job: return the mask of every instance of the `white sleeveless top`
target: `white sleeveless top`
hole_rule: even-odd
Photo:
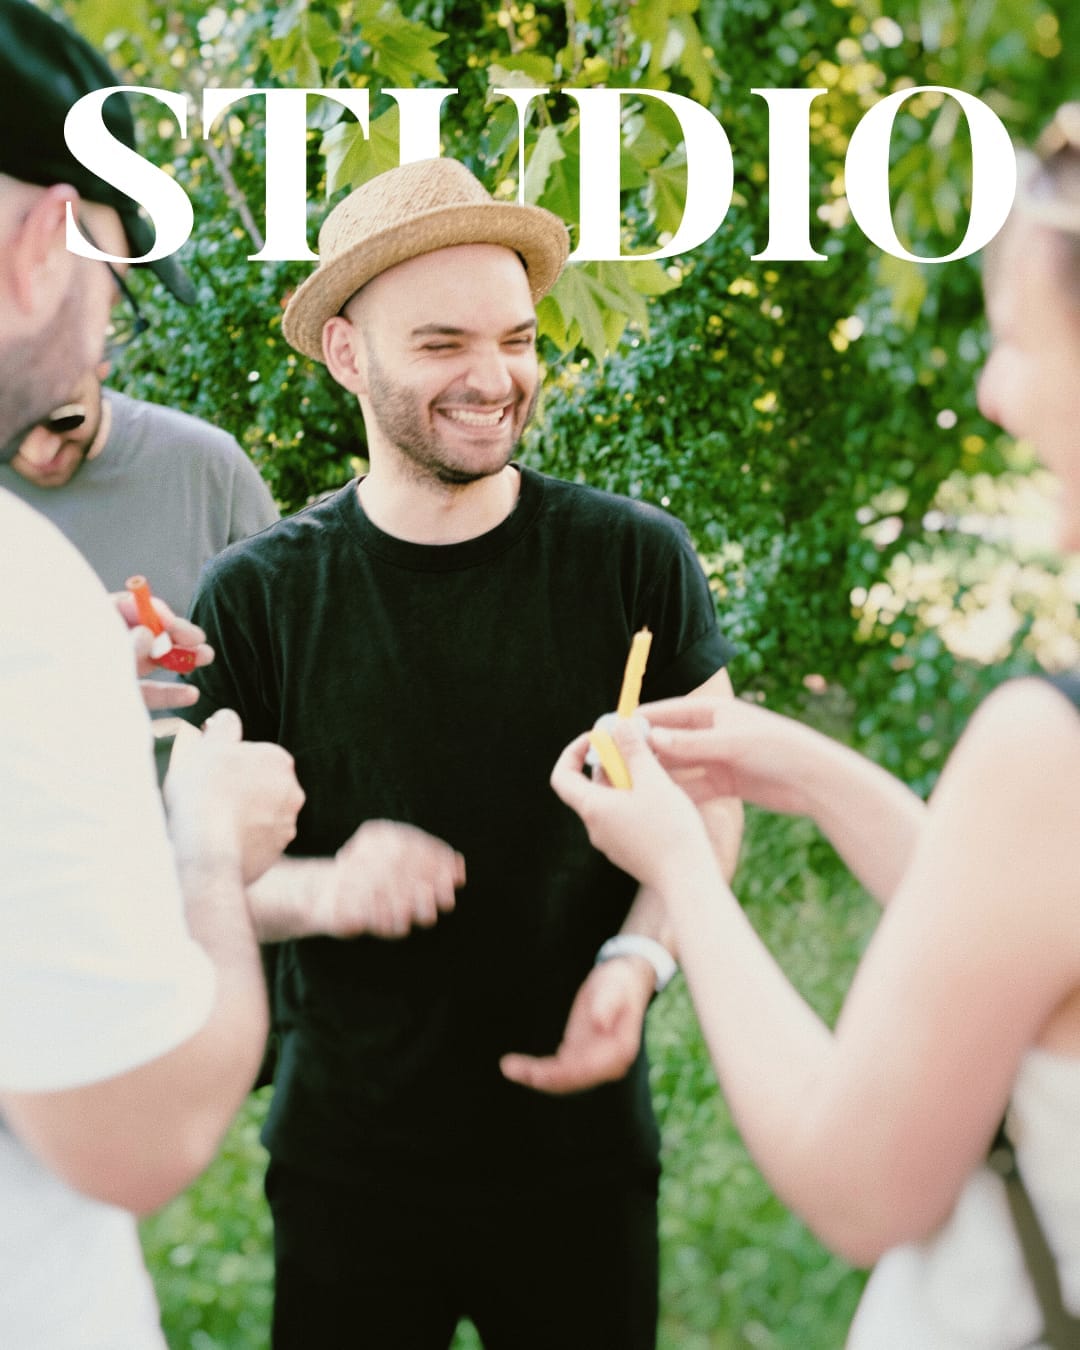
[[[1002,1180],[987,1168],[980,1168],[967,1182],[949,1219],[929,1238],[889,1250],[873,1270],[849,1333],[846,1350],[1017,1350],[1039,1346],[1043,1320],[1012,1220]],[[1006,1124],[1024,1181],[1057,1264],[1065,1308],[1080,1316],[1080,1058],[1065,1057],[1035,1048],[1025,1054],[1014,1087]]]

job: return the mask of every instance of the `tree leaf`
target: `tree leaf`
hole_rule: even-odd
[[[617,265],[598,263],[583,263],[566,267],[550,293],[558,307],[572,341],[574,337],[574,326],[580,333],[580,339],[598,363],[602,363],[607,353],[615,347],[633,311],[644,316],[643,302],[639,296],[627,290],[626,278],[611,269]]]
[[[884,253],[880,260],[878,270],[880,281],[890,291],[891,306],[897,317],[908,330],[914,329],[922,310],[927,294],[927,281],[922,266]]]
[[[551,162],[544,190],[537,199],[539,203],[568,223],[577,220],[579,205],[580,160],[577,150],[577,137],[563,136],[560,142],[563,155]]]
[[[701,104],[708,105],[712,94],[713,76],[709,61],[705,54],[704,45],[697,25],[689,14],[680,14],[672,19],[672,29],[681,35],[681,49],[677,62],[679,70],[690,81],[692,98]]]
[[[351,117],[338,123],[326,133],[319,149],[326,156],[327,170],[326,196],[330,197],[344,187],[353,188],[382,172],[397,165],[399,157],[399,109],[395,102],[385,113],[370,121],[368,138],[364,136],[360,124]]]
[[[504,83],[504,74],[512,73],[527,76],[527,83],[540,87],[548,86],[554,81],[555,73],[554,60],[538,52],[522,52],[501,56],[499,62],[489,66],[489,83],[493,86],[511,87],[509,82]]]
[[[560,142],[558,129],[553,126],[546,126],[540,131],[528,160],[528,170],[526,180],[526,199],[532,203],[538,202],[545,189],[553,166],[566,157]]]
[[[145,0],[78,0],[72,11],[72,19],[78,30],[97,48],[106,48],[106,39],[113,33],[121,31],[149,39],[156,38],[150,24],[150,9]]]
[[[329,70],[342,55],[342,47],[340,35],[322,14],[308,14],[306,25],[306,35],[309,46],[324,69]]]
[[[682,221],[686,198],[687,170],[685,148],[681,147],[671,153],[662,164],[649,171],[649,203],[658,232],[674,234]]]
[[[287,4],[272,12],[271,31],[271,38],[281,41],[288,38],[300,27],[307,12],[307,0],[290,0]]]
[[[607,344],[603,309],[583,265],[566,267],[550,293],[550,298],[560,311],[566,331],[572,337],[575,325],[580,334],[582,342],[598,361],[603,361]]]
[[[437,83],[447,83],[432,49],[446,40],[447,34],[437,32],[423,24],[407,20],[396,6],[388,3],[380,6],[377,12],[361,24],[361,36],[372,47],[372,64],[395,87],[415,87],[423,78]]]

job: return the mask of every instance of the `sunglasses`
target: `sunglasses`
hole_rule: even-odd
[[[136,299],[121,273],[109,261],[102,260],[109,271],[120,293],[130,310],[130,327],[126,333],[119,337],[114,335],[112,339],[113,345],[120,345],[140,335],[150,327],[150,323],[140,309]],[[92,246],[103,252],[81,216],[78,221],[81,232]]]
[[[73,431],[82,426],[87,421],[87,410],[84,404],[78,403],[70,403],[56,409],[38,424],[52,434],[58,435]]]

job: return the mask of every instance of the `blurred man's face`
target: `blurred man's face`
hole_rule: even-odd
[[[12,466],[23,478],[44,488],[63,487],[85,463],[89,453],[100,449],[96,442],[102,421],[101,389],[96,374],[87,374],[62,406],[54,410],[51,416],[33,428],[23,441],[11,462]]]
[[[42,247],[49,249],[49,264],[23,292],[31,297],[30,306],[17,307],[8,285],[0,310],[0,445],[9,447],[2,457],[8,459],[32,428],[66,400],[85,373],[100,361],[111,309],[116,299],[116,286],[105,263],[66,253],[63,231],[53,223],[47,231],[43,229]],[[122,255],[130,251],[119,216],[112,209],[91,203],[79,204],[101,249]],[[29,192],[29,207],[42,198],[42,191],[15,184],[14,193]],[[61,295],[49,291],[51,278],[61,271],[66,283]]]

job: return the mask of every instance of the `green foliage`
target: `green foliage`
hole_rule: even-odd
[[[823,306],[817,267],[791,265],[752,270],[730,235],[722,232],[697,252],[683,286],[653,310],[649,335],[635,334],[619,358],[598,369],[586,360],[556,366],[539,430],[529,441],[528,458],[548,471],[661,504],[685,521],[697,541],[715,590],[722,625],[741,650],[732,670],[738,688],[759,690],[774,706],[801,709],[807,678],[846,690],[860,712],[856,725],[861,744],[882,745],[887,766],[925,792],[970,707],[1004,673],[957,662],[920,607],[895,596],[896,612],[878,609],[869,623],[866,599],[895,562],[942,542],[943,527],[924,524],[944,480],[966,460],[961,446],[973,443],[983,474],[1007,466],[973,406],[972,363],[941,361],[949,341],[929,319],[917,336],[903,334],[879,295],[870,305],[861,299],[864,276],[858,252],[848,245],[829,262],[830,308]],[[957,276],[946,312],[977,355],[978,282],[972,274],[962,290]],[[1005,671],[1031,665],[1018,630]],[[942,408],[956,414],[956,425],[945,431],[935,421]],[[848,341],[854,319],[870,336]]]
[[[198,1183],[141,1226],[144,1252],[153,1275],[168,1342],[176,1350],[263,1350],[269,1342],[273,1271],[271,1218],[261,1189],[266,1159],[257,1138],[268,1103],[268,1089],[251,1097],[209,1172]]]
[[[677,123],[645,90],[667,88],[710,103],[729,131],[736,160],[736,199],[713,239],[669,265],[633,261],[570,267],[539,311],[549,371],[543,426],[526,453],[551,470],[664,503],[687,521],[711,569],[725,627],[744,649],[736,677],[783,706],[797,707],[808,674],[845,686],[860,704],[879,704],[920,633],[918,619],[867,627],[852,597],[869,593],[897,555],[918,545],[938,487],[952,470],[998,472],[1000,442],[976,415],[971,387],[985,345],[977,269],[969,262],[924,269],[876,254],[847,215],[842,194],[843,158],[852,128],[875,99],[907,82],[951,83],[982,95],[1023,135],[1045,115],[1045,62],[1067,60],[1049,4],[980,4],[970,16],[955,3],[841,6],[810,0],[793,9],[763,0],[611,6],[450,0],[341,6],[328,0],[299,0],[268,15],[252,0],[229,11],[143,0],[102,9],[79,2],[76,15],[102,35],[109,22],[113,52],[140,81],[190,89],[235,82],[369,86],[374,96],[370,137],[333,103],[313,102],[309,184],[333,197],[396,161],[397,105],[379,106],[383,85],[453,84],[443,123],[445,145],[508,197],[516,191],[518,130],[511,104],[490,94],[495,87],[545,87],[526,128],[527,195],[576,224],[579,167],[577,104],[562,91],[604,82],[643,90],[622,103],[622,158],[626,248],[647,247],[680,222],[686,179]],[[249,450],[285,509],[293,509],[350,475],[365,453],[357,411],[322,371],[289,351],[280,336],[281,301],[308,268],[246,261],[259,245],[265,150],[257,108],[216,127],[209,145],[181,145],[147,121],[154,158],[171,164],[196,204],[196,236],[186,253],[201,290],[194,317],[155,292],[158,322],[114,377],[134,393],[187,408],[226,425]],[[900,233],[925,252],[953,246],[969,197],[963,135],[950,137],[956,104],[925,95],[908,103],[894,130],[894,209]],[[771,265],[750,261],[767,237],[768,113],[750,88],[799,84],[825,86],[810,119],[814,236],[827,261]],[[929,783],[933,768],[914,744],[895,746],[894,766]],[[949,651],[937,654],[942,685],[951,679]]]
[[[997,471],[996,440],[975,414],[971,385],[984,345],[977,271],[969,262],[925,269],[876,255],[847,216],[842,195],[843,154],[856,120],[877,97],[908,82],[952,83],[986,97],[1019,133],[1030,132],[1046,112],[1045,60],[1068,61],[1049,4],[903,5],[804,3],[794,8],[760,0],[610,6],[451,0],[342,6],[329,0],[297,0],[269,15],[253,0],[229,10],[137,0],[104,8],[73,0],[77,14],[143,82],[190,89],[240,81],[369,86],[375,96],[370,138],[332,103],[312,103],[310,185],[333,196],[396,161],[397,107],[378,108],[383,84],[456,86],[443,120],[445,146],[510,196],[519,172],[516,116],[495,86],[545,87],[526,130],[528,196],[576,223],[578,107],[561,91],[603,82],[641,88],[644,96],[623,100],[622,163],[627,247],[654,245],[658,232],[678,227],[686,182],[677,125],[646,89],[671,89],[709,103],[728,129],[736,159],[736,196],[726,221],[709,242],[665,268],[655,263],[592,264],[570,268],[539,312],[550,367],[543,434],[528,452],[553,470],[668,503],[688,521],[713,571],[726,627],[745,646],[738,679],[793,707],[808,673],[849,686],[861,701],[881,693],[900,629],[859,636],[851,596],[869,590],[897,554],[917,540],[939,484],[953,468]],[[195,317],[154,292],[159,321],[115,378],[129,390],[220,420],[248,447],[286,510],[343,480],[365,453],[357,413],[324,373],[288,351],[280,337],[280,302],[307,267],[246,262],[260,241],[264,149],[257,110],[244,111],[242,127],[224,118],[207,146],[178,144],[146,122],[155,159],[171,164],[196,203],[197,229],[187,255],[202,287]],[[805,83],[827,88],[811,115],[812,202],[819,203],[814,234],[828,261],[768,266],[749,260],[767,237],[768,112],[750,88]],[[902,233],[928,252],[956,233],[967,203],[964,156],[942,153],[956,105],[920,95],[896,121],[894,210]],[[883,543],[880,521],[896,519],[900,533]],[[946,410],[957,419],[947,432],[934,420]]]
[[[580,110],[568,90],[607,85],[639,90],[621,102],[621,159],[624,251],[648,251],[680,225],[686,160],[673,119],[647,91],[668,89],[708,105],[727,129],[735,159],[735,200],[709,242],[670,263],[587,264],[569,271],[539,311],[546,376],[541,422],[523,453],[541,468],[665,505],[688,523],[708,568],[724,630],[740,645],[735,684],[787,709],[805,710],[823,686],[854,741],[924,792],[973,705],[997,679],[1031,664],[1047,608],[1068,628],[1044,589],[1045,559],[1012,577],[1017,622],[988,665],[958,655],[949,625],[979,604],[1004,555],[960,529],[968,500],[1031,470],[977,413],[973,389],[986,346],[977,260],[926,267],[880,255],[851,221],[844,195],[844,155],[858,119],[882,96],[913,84],[957,86],[986,100],[1017,138],[1030,140],[1057,102],[1080,89],[1080,8],[1060,0],[702,0],[355,0],[295,0],[274,10],[255,0],[206,7],[191,0],[65,0],[75,18],[138,83],[199,93],[207,85],[362,87],[372,90],[370,137],[328,100],[310,100],[308,169],[311,224],[346,190],[397,161],[398,111],[384,87],[455,87],[442,119],[443,152],[467,162],[501,198],[514,199],[521,170],[515,110],[494,88],[539,88],[525,131],[525,194],[577,227]],[[322,370],[289,350],[280,333],[282,300],[309,268],[246,261],[262,244],[265,148],[257,103],[221,119],[208,141],[180,142],[145,99],[138,108],[152,159],[170,169],[194,199],[197,229],[184,257],[200,289],[190,314],[156,289],[144,295],[156,325],[135,343],[113,378],[131,393],[187,409],[229,428],[248,449],[286,510],[352,475],[365,455],[358,411]],[[838,1345],[862,1280],[828,1257],[767,1193],[724,1114],[684,993],[677,989],[652,1015],[656,1101],[665,1126],[663,1350],[766,1346],[829,1350]],[[144,1230],[176,1350],[263,1350],[270,1281],[253,1103],[208,1178]],[[831,1017],[873,916],[819,842],[795,824],[754,821],[739,882],[750,912],[815,1006]],[[891,177],[894,218],[903,241],[925,256],[955,247],[970,203],[970,146],[953,102],[919,94],[895,121]],[[825,87],[810,114],[811,236],[824,261],[781,264],[751,261],[768,240],[769,110],[750,88]]]
[[[358,407],[350,397],[326,375],[324,370],[292,351],[281,335],[282,299],[302,274],[290,264],[252,264],[246,260],[252,243],[231,221],[226,201],[218,195],[219,212],[207,216],[195,254],[185,261],[199,288],[199,303],[190,316],[170,298],[160,301],[158,323],[126,350],[113,381],[140,397],[180,407],[226,428],[235,435],[256,463],[278,501],[295,510],[321,492],[342,484],[357,471],[356,457],[364,454]],[[188,168],[194,182],[208,167],[196,159]]]
[[[1047,7],[1021,30],[1018,5],[983,6],[966,27],[957,6],[944,3],[924,33],[925,6],[891,6],[887,20],[876,6],[801,6],[764,28],[761,5],[711,6],[703,16],[716,50],[740,53],[739,79],[751,68],[755,86],[784,86],[802,80],[829,90],[811,117],[812,180],[821,222],[815,242],[826,262],[755,265],[749,258],[767,237],[767,128],[762,109],[724,67],[718,75],[716,101],[731,132],[737,168],[735,203],[721,230],[680,262],[681,287],[652,306],[648,333],[631,325],[619,355],[602,366],[586,358],[555,362],[542,425],[529,444],[529,456],[543,468],[667,506],[690,526],[711,573],[723,625],[743,650],[734,668],[737,687],[760,690],[777,706],[799,710],[807,678],[844,688],[857,708],[861,742],[884,745],[887,764],[925,792],[968,709],[1003,673],[1032,665],[1022,629],[996,672],[958,662],[915,607],[900,600],[888,623],[868,623],[861,606],[896,560],[929,548],[928,515],[952,472],[999,474],[1006,466],[1002,440],[977,415],[973,383],[986,348],[979,277],[974,261],[924,268],[875,253],[848,216],[840,188],[847,141],[859,117],[882,94],[911,83],[948,83],[984,96],[1022,136],[1036,128],[1047,112],[1038,82],[1055,47],[1056,21]],[[900,235],[923,254],[955,248],[970,201],[970,165],[953,102],[921,94],[898,117],[893,138],[894,213]]]
[[[771,1350],[834,1350],[843,1343],[864,1279],[828,1252],[772,1195],[738,1136],[721,1096],[684,986],[679,981],[651,1013],[648,1034],[653,1063],[653,1093],[664,1141],[661,1205],[662,1273],[661,1350],[733,1350],[759,1346]],[[834,1022],[856,963],[879,913],[807,822],[767,817],[751,810],[735,889],[756,927],[795,985],[824,1019]]]

